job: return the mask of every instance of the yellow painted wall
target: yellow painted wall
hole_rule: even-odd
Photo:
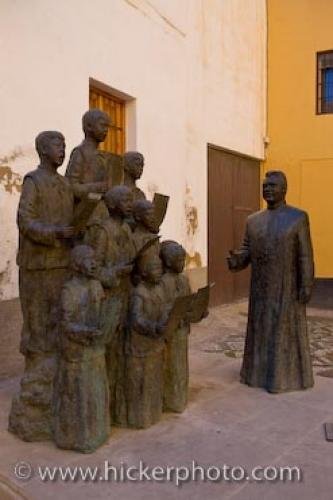
[[[316,115],[316,52],[333,49],[333,0],[267,0],[268,14],[268,136],[271,142],[267,148],[267,159],[264,164],[264,170],[279,169],[286,173],[289,182],[287,202],[304,209],[309,213],[315,255],[316,277],[333,278],[333,114]]]

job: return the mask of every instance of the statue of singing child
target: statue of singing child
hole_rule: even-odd
[[[182,319],[176,330],[169,335],[166,340],[166,347],[164,365],[164,384],[163,407],[164,411],[183,412],[186,406],[188,397],[189,372],[188,357],[188,336],[190,332],[190,314]],[[164,273],[161,281],[167,302],[173,304],[176,298],[186,296],[191,294],[190,285],[187,277],[183,272],[185,263],[186,253],[183,247],[175,241],[168,240],[162,242],[160,253],[164,268]]]
[[[95,279],[96,273],[96,264],[94,251],[89,245],[78,245],[71,252],[71,265],[74,276],[64,285],[61,296],[62,320],[61,326],[59,366],[55,381],[53,410],[54,420],[54,439],[59,448],[70,449],[85,453],[93,452],[108,439],[110,431],[109,400],[109,387],[105,362],[105,335],[102,331],[104,292],[100,282]]]
[[[163,403],[163,362],[165,341],[164,334],[168,317],[168,310],[163,290],[160,284],[162,273],[162,264],[159,257],[145,254],[138,261],[137,268],[140,275],[140,283],[133,290],[130,303],[126,356],[126,386],[127,404],[128,426],[136,428],[146,428],[157,422],[161,418]]]
[[[123,154],[124,181],[124,184],[132,190],[133,197],[134,201],[141,199],[147,199],[144,193],[136,184],[137,180],[139,180],[143,174],[144,162],[144,158],[142,154],[136,151],[129,151]]]
[[[166,345],[164,363],[164,383],[163,406],[163,411],[183,412],[186,406],[188,399],[189,373],[188,352],[188,336],[190,332],[190,323],[198,322],[208,316],[209,287],[205,287],[198,291],[197,295],[192,295],[188,278],[183,272],[185,263],[186,255],[185,249],[175,241],[167,240],[161,243],[160,256],[163,262],[164,272],[161,281],[166,300],[170,307],[174,306],[177,299],[181,297],[188,297],[190,301],[188,309],[180,320],[175,323],[176,327],[170,330],[166,337]],[[195,300],[199,298],[199,302]]]
[[[124,325],[127,317],[128,303],[131,285],[130,275],[132,270],[135,256],[135,249],[132,239],[132,233],[125,219],[132,214],[133,194],[127,186],[120,185],[112,187],[106,194],[104,200],[110,216],[104,220],[88,224],[88,230],[85,236],[85,242],[94,248],[98,267],[98,276],[103,286],[106,297],[106,310],[104,327],[107,337],[106,355],[110,394],[111,423],[121,426],[126,425],[126,406],[123,387],[125,375],[124,368]]]

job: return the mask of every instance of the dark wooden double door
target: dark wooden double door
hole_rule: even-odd
[[[213,146],[208,146],[208,273],[210,282],[215,282],[215,286],[211,292],[211,306],[234,301],[247,296],[249,288],[250,269],[237,273],[231,273],[227,267],[226,258],[230,249],[234,249],[239,247],[243,239],[247,216],[259,209],[260,201],[260,161],[223,150]]]

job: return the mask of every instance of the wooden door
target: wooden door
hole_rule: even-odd
[[[99,109],[107,113],[111,119],[112,123],[108,131],[107,137],[104,142],[100,144],[99,149],[119,155],[122,155],[125,151],[125,103],[118,98],[100,89],[90,85],[89,90],[89,108],[92,109],[94,108]]]
[[[212,306],[233,301],[248,296],[250,269],[237,273],[232,273],[227,269],[226,257],[230,249],[234,249],[239,247],[243,239],[246,220],[247,216],[259,209],[260,199],[260,161],[246,157],[211,146],[208,146],[208,273],[210,282],[215,282],[215,286],[212,290],[211,301]]]

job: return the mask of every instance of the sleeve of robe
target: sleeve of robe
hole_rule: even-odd
[[[150,336],[154,336],[156,329],[156,323],[147,318],[145,314],[144,307],[144,302],[142,298],[139,293],[134,292],[130,299],[130,321],[131,327],[138,333],[142,335]]]
[[[56,231],[56,227],[52,225],[39,220],[38,201],[38,193],[34,182],[31,178],[27,177],[24,181],[18,209],[17,221],[20,232],[25,236],[37,243],[49,246],[53,246],[57,244]]]
[[[310,232],[309,220],[308,216],[305,212],[302,220],[299,225],[298,236],[298,272],[299,288],[312,288],[314,280],[314,272],[313,251]]]
[[[61,297],[61,308],[62,326],[65,332],[75,332],[81,329],[82,325],[79,326],[77,321],[76,314],[78,308],[70,286],[65,284],[62,290]]]
[[[128,260],[131,261],[134,259],[137,253],[137,249],[135,245],[135,240],[134,242],[133,234],[128,224],[126,224],[126,231],[128,239]]]
[[[62,327],[64,333],[69,340],[80,344],[87,345],[89,344],[89,336],[92,328],[82,323],[78,320],[78,311],[80,311],[80,303],[78,302],[79,298],[75,294],[75,290],[69,285],[65,284],[61,294],[61,305]]]

